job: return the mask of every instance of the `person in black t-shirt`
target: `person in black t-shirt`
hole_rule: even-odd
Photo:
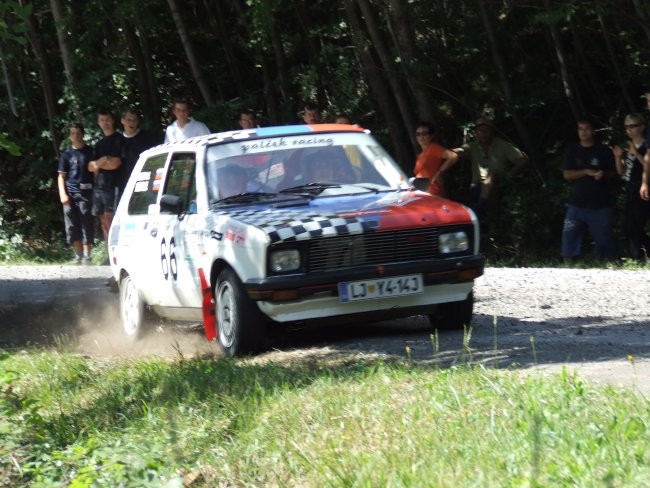
[[[614,210],[612,197],[613,183],[617,176],[613,152],[609,147],[596,141],[594,125],[589,119],[582,119],[577,122],[577,129],[579,141],[568,146],[565,152],[562,167],[564,179],[570,183],[569,197],[563,226],[561,255],[567,262],[580,255],[584,236],[588,229],[595,241],[595,249],[596,257],[601,260],[612,260],[616,258],[616,248],[613,235]]]
[[[79,123],[72,123],[69,127],[69,138],[72,145],[61,154],[58,166],[58,188],[59,196],[63,209],[66,234],[68,243],[73,246],[75,253],[75,259],[74,264],[90,264],[90,254],[94,238],[94,220],[91,211],[93,196],[93,175],[88,169],[88,164],[93,156],[93,149],[84,143],[84,126]]]
[[[122,163],[123,143],[122,135],[115,130],[115,120],[111,112],[102,108],[98,113],[98,123],[104,135],[103,139],[99,141],[95,147],[94,158],[88,165],[88,169],[95,174],[93,210],[93,215],[99,216],[105,242],[108,242],[108,234],[119,196],[119,168]]]
[[[144,151],[162,142],[162,141],[155,138],[152,134],[145,130],[140,128],[141,117],[136,110],[130,107],[123,110],[121,117],[123,144],[122,164],[119,169],[119,182],[120,197],[123,192],[127,182],[140,155]]]
[[[645,231],[645,226],[650,217],[650,202],[642,199],[640,192],[642,183],[643,161],[647,151],[647,141],[645,135],[645,120],[641,114],[628,114],[624,121],[625,130],[629,138],[628,144],[623,148],[617,145],[613,148],[615,156],[617,171],[625,182],[626,194],[624,212],[624,233],[629,254],[634,259],[641,262],[646,262],[647,254],[650,250],[650,238]]]

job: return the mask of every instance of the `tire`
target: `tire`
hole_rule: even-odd
[[[231,357],[259,352],[263,347],[266,341],[265,323],[257,305],[249,298],[236,274],[230,267],[221,272],[217,280],[215,291],[216,313],[219,346],[224,356]]]
[[[462,329],[471,325],[473,310],[474,299],[473,292],[470,292],[465,300],[460,301],[444,303],[438,305],[435,313],[428,315],[429,320],[432,327],[439,330],[451,330]]]
[[[147,317],[148,315],[145,305],[138,290],[128,274],[119,282],[120,312],[120,316],[122,324],[123,334],[129,341],[134,342],[141,338],[145,335],[148,323]]]

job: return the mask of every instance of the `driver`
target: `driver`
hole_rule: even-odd
[[[335,182],[336,171],[340,164],[337,156],[326,150],[320,150],[309,155],[305,162],[305,164],[307,175],[307,182]]]
[[[246,189],[248,177],[245,169],[239,166],[233,165],[228,165],[218,170],[217,179],[219,190],[219,194],[221,199],[247,192]]]

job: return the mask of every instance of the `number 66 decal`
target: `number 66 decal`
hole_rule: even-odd
[[[169,241],[168,247],[164,237],[161,242],[161,266],[163,275],[166,281],[169,278],[170,271],[174,281],[177,281],[177,261],[175,251],[175,240],[172,236]]]

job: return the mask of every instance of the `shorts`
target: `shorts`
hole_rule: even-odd
[[[70,245],[77,241],[80,241],[84,244],[93,244],[94,240],[94,218],[91,212],[92,200],[92,192],[84,192],[80,194],[74,194],[70,196],[70,203],[67,205],[63,205],[64,222],[67,240]]]
[[[92,210],[92,215],[99,216],[105,213],[114,213],[117,206],[119,196],[117,187],[107,190],[99,189],[95,189]]]

